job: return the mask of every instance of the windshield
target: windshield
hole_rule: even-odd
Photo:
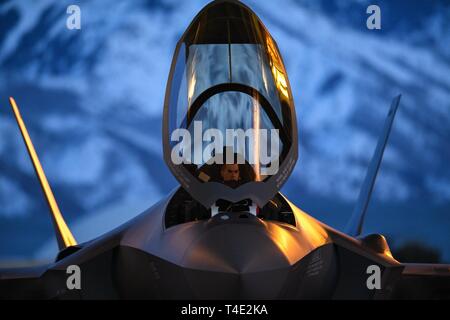
[[[236,187],[244,183],[252,181],[260,181],[276,173],[283,144],[280,140],[279,133],[258,101],[258,96],[254,97],[242,92],[226,91],[214,95],[205,101],[195,115],[188,121],[186,133],[192,138],[187,138],[183,135],[183,140],[173,147],[174,154],[173,161],[186,164],[193,174],[204,182],[212,181],[223,182],[230,186]],[[230,180],[224,175],[224,170],[231,167],[236,167],[239,172],[236,181],[239,183],[226,183]],[[173,140],[179,141],[181,136],[174,130]]]
[[[199,183],[215,182],[234,189],[251,182],[262,183],[278,174],[296,138],[295,116],[289,84],[283,63],[276,44],[256,16],[240,3],[220,2],[204,9],[197,17],[180,40],[173,61],[166,94],[165,111],[165,158],[178,180],[182,183],[193,178]]]
[[[271,69],[264,56],[264,52],[262,46],[258,44],[199,44],[201,45],[190,45],[188,56],[186,63],[185,71],[179,93],[178,105],[177,115],[181,117],[186,114],[188,110],[197,97],[207,89],[219,84],[228,83],[238,83],[245,84],[255,89],[263,95],[269,102],[276,113],[280,121],[283,120],[280,103],[276,86],[275,86]],[[179,117],[177,125],[181,125],[182,118]]]

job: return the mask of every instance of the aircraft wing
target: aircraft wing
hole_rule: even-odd
[[[117,299],[113,285],[114,263],[114,258],[117,254],[119,249],[120,227],[105,235],[84,244],[76,251],[71,254],[61,258],[58,256],[56,261],[49,264],[35,267],[21,268],[0,269],[0,300],[7,299],[100,299]],[[68,287],[72,273],[70,266],[75,266],[79,267],[80,273],[80,290],[74,290]]]
[[[403,263],[404,268],[400,277],[395,283],[391,298],[395,299],[450,299],[450,264],[417,264]]]
[[[24,299],[42,296],[42,283],[41,277],[47,269],[49,265],[38,266],[17,268],[10,268],[0,269],[0,299]]]

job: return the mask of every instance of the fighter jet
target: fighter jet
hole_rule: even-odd
[[[168,195],[143,213],[121,226],[93,240],[78,244],[64,220],[45,175],[15,100],[11,97],[10,102],[26,146],[48,203],[60,251],[53,262],[44,266],[0,270],[0,298],[7,299],[372,299],[450,298],[450,265],[402,264],[392,255],[385,237],[380,234],[362,235],[364,218],[390,131],[400,100],[400,95],[393,100],[346,233],[338,231],[315,219],[297,207],[279,191],[292,172],[298,157],[298,134],[293,96],[282,57],[275,41],[253,11],[239,1],[219,0],[206,5],[192,21],[177,44],[166,88],[163,117],[163,146],[165,162],[180,185]],[[71,285],[72,270],[79,270],[79,284]]]

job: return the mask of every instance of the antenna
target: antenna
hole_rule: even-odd
[[[53,223],[58,244],[60,250],[66,249],[66,248],[77,245],[77,243],[66,223],[60,211],[51,189],[32,142],[17,105],[14,98],[10,97],[9,100],[26,147],[42,189],[48,204],[51,214],[52,221]]]
[[[377,175],[381,163],[392,125],[401,97],[401,95],[399,95],[393,99],[389,112],[385,121],[384,127],[366,174],[364,182],[361,188],[357,203],[355,207],[351,218],[347,226],[347,233],[351,236],[355,237],[360,235],[362,231],[362,228],[365,216]]]

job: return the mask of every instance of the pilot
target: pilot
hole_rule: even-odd
[[[220,170],[220,175],[223,183],[230,187],[234,188],[235,187],[239,185],[241,179],[240,175],[240,171],[239,164],[223,164]]]
[[[223,183],[231,188],[235,188],[239,186],[243,181],[241,174],[240,164],[232,163],[234,164],[222,164],[220,171],[220,176]],[[248,211],[252,205],[252,201],[249,199],[242,200],[235,203],[230,202],[222,199],[216,200],[216,205],[220,211],[228,211],[239,212]]]

